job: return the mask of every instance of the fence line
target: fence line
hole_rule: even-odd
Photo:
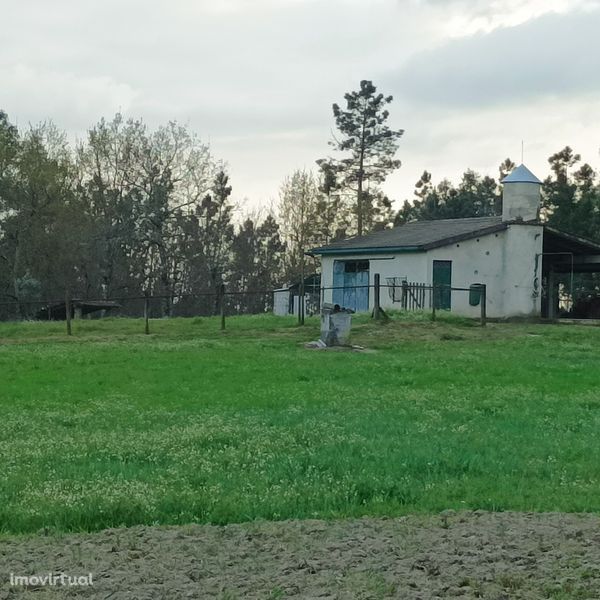
[[[226,328],[226,316],[233,314],[257,314],[270,312],[274,307],[274,295],[282,290],[267,289],[257,290],[228,290],[222,283],[217,290],[201,291],[196,293],[118,296],[110,298],[83,298],[66,291],[63,300],[13,301],[0,301],[0,320],[66,320],[67,330],[71,336],[71,319],[91,318],[92,313],[97,312],[101,318],[107,314],[134,317],[143,316],[145,333],[150,333],[150,319],[159,317],[194,316],[219,316],[222,330]],[[431,310],[433,320],[441,306],[440,299],[443,292],[474,292],[473,288],[464,288],[403,281],[400,286],[381,282],[380,274],[375,274],[374,283],[352,286],[307,286],[303,296],[287,290],[291,299],[297,298],[298,306],[293,302],[292,315],[298,311],[299,324],[303,324],[304,314],[314,314],[320,311],[326,291],[373,289],[373,303],[369,300],[369,307],[373,304],[372,314],[377,319],[386,317],[381,300],[381,290],[386,289],[394,292],[390,295],[393,302],[397,302],[396,290],[401,289],[400,302],[402,310]],[[486,322],[486,288],[482,285],[479,289],[481,309],[480,319],[483,326]]]
[[[163,300],[203,298],[210,297],[214,298],[220,295],[218,290],[212,291],[189,293],[163,294],[153,294],[148,297],[154,300],[165,299]],[[120,302],[144,300],[149,296],[144,295],[124,296],[113,296],[106,298],[89,297],[75,295],[71,296],[72,301],[93,303],[94,302]],[[0,306],[27,305],[38,305],[44,307],[46,306],[64,303],[65,299],[51,299],[49,300],[26,300],[20,301],[16,300],[4,301],[0,301]],[[267,289],[263,290],[244,290],[225,291],[225,296],[263,295],[272,294],[279,291],[278,289]],[[365,285],[347,286],[322,286],[313,288],[323,291],[324,290],[373,289],[377,286],[374,284],[363,284]],[[470,288],[464,288],[449,286],[439,285],[435,287],[442,288],[447,287],[453,291],[467,292],[472,291]],[[422,288],[429,290],[434,289],[431,285],[415,283],[409,283],[408,286]],[[387,284],[380,284],[378,288],[395,288],[399,286]],[[304,291],[308,291],[307,287]]]

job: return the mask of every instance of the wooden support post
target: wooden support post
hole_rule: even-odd
[[[408,284],[406,281],[402,281],[402,297],[401,306],[402,310],[407,310],[408,304],[407,306],[408,296]]]
[[[380,320],[381,316],[380,297],[380,274],[376,273],[374,276],[374,307],[373,316],[375,320]]]
[[[71,290],[67,289],[65,295],[65,309],[66,317],[67,335],[70,336],[72,335],[71,317],[72,319],[71,310],[71,304],[70,291]]]
[[[298,317],[298,321],[299,325],[304,325],[305,321],[305,293],[304,278],[303,274],[299,287],[299,296]]]
[[[226,327],[225,314],[225,284],[221,282],[220,289],[220,316],[221,322],[220,327],[221,331],[224,331]]]
[[[548,306],[547,313],[549,319],[556,319],[557,313],[557,290],[555,273],[552,269],[548,272],[547,279],[547,300]]]
[[[482,284],[480,288],[480,293],[481,315],[481,327],[485,327],[487,323],[487,288],[485,284]]]
[[[432,287],[432,321],[436,321],[436,317],[437,297],[437,291],[435,283]]]
[[[150,302],[150,297],[149,292],[150,291],[146,290],[144,300],[144,313],[145,329],[144,331],[147,336],[150,332],[149,324]]]

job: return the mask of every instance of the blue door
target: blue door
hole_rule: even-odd
[[[348,308],[358,312],[367,312],[369,308],[369,261],[334,261],[333,292],[333,303],[339,305],[343,308]]]

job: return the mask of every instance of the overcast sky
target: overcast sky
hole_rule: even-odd
[[[406,130],[398,155],[404,166],[384,185],[388,194],[399,202],[412,197],[413,186],[424,169],[431,170],[436,181],[444,177],[456,180],[467,167],[496,177],[498,164],[508,156],[520,162],[521,140],[525,141],[525,163],[542,178],[547,174],[547,157],[569,143],[595,168],[600,170],[600,0],[52,0],[3,1],[0,40],[0,105],[20,127],[50,118],[73,138],[85,136],[86,129],[102,116],[110,117],[120,109],[126,116],[141,117],[153,126],[174,119],[187,124],[212,146],[214,154],[228,163],[236,200],[247,198],[246,208],[266,206],[276,199],[281,179],[296,168],[313,168],[315,160],[330,153],[327,144],[333,124],[331,103],[342,101],[344,92],[357,88],[360,79],[371,79],[385,94],[392,94],[391,125]]]

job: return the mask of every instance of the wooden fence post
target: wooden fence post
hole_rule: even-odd
[[[150,333],[149,325],[150,299],[149,292],[147,289],[144,293],[144,311],[145,331],[146,336]]]
[[[220,327],[221,331],[224,331],[226,327],[225,316],[225,285],[223,282],[220,286],[220,312],[221,322]]]
[[[380,273],[376,273],[374,276],[374,308],[373,315],[375,320],[379,320],[381,318],[380,295]]]
[[[436,307],[437,303],[436,292],[436,287],[434,283],[432,286],[432,321],[436,321]]]
[[[298,321],[299,325],[304,325],[305,321],[305,293],[304,278],[304,274],[299,286],[299,294],[298,317]]]
[[[483,284],[480,289],[481,291],[480,295],[481,313],[481,327],[485,327],[487,323],[487,288],[485,284]]]
[[[70,336],[72,335],[71,316],[71,302],[70,291],[67,287],[65,294],[65,307],[66,317],[67,335]]]

